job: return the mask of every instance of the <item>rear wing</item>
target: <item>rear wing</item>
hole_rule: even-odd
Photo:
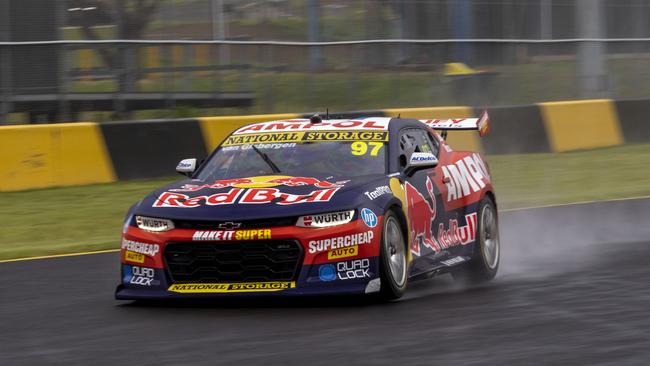
[[[480,118],[453,119],[433,120],[419,120],[434,129],[442,131],[442,137],[446,138],[448,130],[478,130],[480,136],[484,136],[488,134],[490,129],[489,122],[489,116],[486,110],[484,111]]]

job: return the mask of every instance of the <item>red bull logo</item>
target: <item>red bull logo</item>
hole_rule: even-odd
[[[291,187],[302,186],[306,186],[310,185],[322,189],[342,187],[347,181],[332,183],[327,181],[323,181],[316,178],[310,177],[273,176],[272,176],[260,176],[256,177],[242,178],[220,180],[216,181],[210,184],[194,185],[196,184],[186,184],[179,188],[169,190],[175,192],[194,192],[203,189],[221,189],[233,187],[238,188],[266,188],[278,186],[286,186]]]
[[[232,188],[226,192],[222,192],[209,195],[204,195],[192,197],[181,193],[171,192],[163,192],[154,203],[152,207],[169,207],[192,208],[203,206],[215,206],[239,204],[244,205],[267,204],[287,205],[318,202],[328,202],[337,191],[339,187],[317,190],[305,194],[290,194],[282,192],[275,188]]]
[[[449,220],[449,226],[446,230],[443,223],[439,223],[436,237],[434,234],[434,224],[437,212],[436,205],[436,200],[431,179],[427,176],[426,187],[431,200],[431,204],[426,199],[417,189],[407,182],[405,187],[407,206],[407,212],[410,219],[410,249],[413,254],[419,256],[421,255],[421,247],[423,246],[437,252],[458,245],[466,245],[475,241],[476,237],[477,217],[476,212],[465,216],[466,222],[465,226],[459,227],[458,220],[454,219]]]
[[[433,226],[436,215],[436,199],[433,190],[433,185],[429,177],[427,176],[426,187],[431,199],[431,205],[417,189],[407,182],[405,187],[407,206],[407,212],[410,219],[410,244],[411,252],[416,255],[420,256],[420,249],[421,245],[431,248],[436,251],[440,251],[440,247],[433,236]]]
[[[442,223],[439,224],[437,238],[437,243],[444,248],[460,245],[466,245],[475,241],[476,237],[477,213],[472,213],[465,216],[467,225],[460,227],[458,225],[458,221],[455,219],[450,220],[449,229],[445,230]]]

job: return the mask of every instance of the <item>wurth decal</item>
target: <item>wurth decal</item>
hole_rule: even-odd
[[[486,186],[490,181],[489,174],[485,165],[479,154],[473,154],[457,161],[453,164],[447,165],[441,167],[445,180],[445,184],[447,188],[447,201],[454,201],[478,192]]]
[[[191,197],[182,193],[164,192],[160,195],[154,203],[152,207],[168,207],[191,208],[202,206],[213,206],[239,204],[266,204],[273,203],[279,205],[288,205],[304,203],[325,202],[330,201],[333,195],[337,192],[339,188],[332,188],[312,191],[311,193],[300,195],[284,193],[275,188],[253,188],[249,189],[239,188],[233,188],[227,192]]]

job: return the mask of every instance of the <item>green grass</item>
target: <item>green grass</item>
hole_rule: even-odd
[[[537,154],[488,156],[497,196],[501,208],[516,208],[551,204],[645,196],[650,195],[650,182],[648,172],[650,165],[650,144],[632,144],[622,146],[585,151],[556,154]]]
[[[0,193],[0,218],[4,227],[0,232],[0,259],[46,254],[117,248],[119,243],[122,222],[129,207],[145,194],[171,180],[170,178],[146,181],[136,181],[75,187],[66,187],[28,191]]]
[[[148,181],[135,181],[76,187],[69,187],[17,192],[0,193],[0,221],[4,224],[0,233],[0,259],[91,250],[118,248],[123,217],[130,205],[155,188],[176,178],[168,178]],[[600,200],[650,195],[650,185],[648,181],[648,168],[650,164],[650,144],[641,144],[570,153],[488,156],[500,208],[504,209],[590,200]]]

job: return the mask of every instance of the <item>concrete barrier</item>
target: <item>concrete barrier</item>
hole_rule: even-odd
[[[0,127],[0,191],[8,191],[61,186],[111,182],[117,180],[158,177],[172,175],[175,164],[183,158],[192,157],[203,158],[216,148],[230,132],[243,125],[257,122],[307,117],[312,114],[276,114],[266,115],[211,117],[192,119],[118,122],[98,124],[88,123]],[[577,101],[544,103],[526,106],[499,107],[490,109],[492,131],[488,136],[480,139],[475,131],[449,132],[448,141],[454,149],[478,151],[488,154],[505,154],[559,152],[618,145],[627,142],[650,142],[650,128],[645,120],[650,114],[650,100],[614,101],[606,100]],[[384,116],[428,119],[465,118],[479,115],[481,111],[467,106],[408,108],[331,113],[330,118],[358,118],[364,116]]]
[[[98,125],[93,123],[72,123],[68,124],[0,127],[0,191],[7,191],[62,186],[112,182],[116,179],[111,159],[106,149],[101,131]]]

